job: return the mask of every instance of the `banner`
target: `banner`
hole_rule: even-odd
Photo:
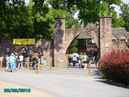
[[[13,39],[13,44],[16,45],[35,45],[35,39]]]

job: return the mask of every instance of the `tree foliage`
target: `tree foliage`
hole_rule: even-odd
[[[75,25],[75,28],[80,28],[81,26],[80,22],[79,24],[80,19],[85,26],[87,25],[87,23],[91,22],[96,23],[94,22],[99,21],[99,14],[105,15],[104,14],[106,13],[108,16],[111,12],[113,14],[112,21],[112,27],[123,27],[125,23],[126,27],[127,30],[128,28],[128,16],[129,16],[127,12],[125,12],[126,7],[121,7],[123,14],[121,17],[122,18],[117,18],[117,14],[114,9],[115,8],[110,5],[115,4],[119,6],[121,4],[121,0],[31,0],[28,5],[25,5],[25,4],[24,0],[0,0],[0,33],[1,31],[3,37],[8,37],[8,35],[11,35],[13,37],[17,37],[17,35],[20,35],[22,37],[26,37],[28,34],[30,37],[34,37],[37,35],[43,38],[46,36],[50,39],[52,34],[53,34],[54,29],[54,25],[53,25],[55,20],[53,16],[57,17],[59,14],[61,17],[65,14],[66,16],[65,23],[66,28],[71,28],[72,25]],[[75,19],[73,16],[75,12],[76,12],[79,11],[79,16],[78,14],[79,19]],[[51,4],[51,8],[50,6]],[[125,15],[126,13],[126,17]],[[123,21],[124,19],[124,23]]]
[[[128,32],[129,30],[129,4],[127,4],[123,3],[120,7],[120,9],[122,13],[120,13],[120,17],[124,20],[125,24],[125,27]]]
[[[76,38],[74,39],[73,40],[70,45],[67,51],[69,53],[78,53],[78,43],[79,43],[77,39]]]

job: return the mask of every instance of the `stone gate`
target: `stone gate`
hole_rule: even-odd
[[[54,66],[57,67],[67,67],[66,62],[67,61],[66,54],[68,48],[70,44],[75,37],[81,33],[85,33],[86,35],[85,39],[86,38],[92,38],[96,44],[99,50],[99,54],[101,54],[98,56],[103,56],[103,54],[104,54],[111,51],[112,44],[111,40],[112,32],[111,28],[112,14],[109,15],[111,16],[106,16],[106,14],[103,16],[99,15],[100,19],[100,23],[96,22],[96,24],[94,25],[89,25],[89,24],[84,28],[83,24],[82,26],[81,24],[81,28],[74,28],[74,24],[71,29],[65,29],[65,16],[62,18],[58,16],[59,17],[55,18],[55,23],[54,40]]]

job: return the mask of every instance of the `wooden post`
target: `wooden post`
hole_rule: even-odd
[[[50,63],[50,69],[47,70],[53,70],[52,67],[52,60]]]
[[[29,64],[30,64],[29,60],[30,62],[30,57],[28,57],[28,64],[27,69],[30,69]]]
[[[38,67],[36,73],[37,74],[41,74],[40,69],[40,59],[38,59]]]
[[[0,65],[0,72],[2,72],[2,67],[3,57],[4,56],[0,57],[1,58]]]
[[[98,65],[97,69],[97,73],[96,74],[100,75],[99,70],[99,66],[97,61],[97,67]]]
[[[89,75],[86,76],[92,76],[90,73],[90,68],[92,60],[90,60],[89,63]]]

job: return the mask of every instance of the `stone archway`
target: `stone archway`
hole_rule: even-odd
[[[7,46],[4,48],[4,52],[6,53],[7,52],[11,53],[11,47]]]
[[[55,18],[55,25],[54,29],[55,27],[54,36],[54,56],[53,60],[54,62],[54,66],[57,67],[65,68],[67,67],[66,52],[67,49],[74,38],[81,33],[84,33],[89,37],[93,39],[99,49],[99,51],[100,55],[98,56],[102,56],[108,52],[106,51],[110,52],[112,47],[111,37],[112,35],[111,23],[112,19],[111,20],[112,16],[113,15],[107,16],[106,14],[103,16],[99,15],[100,19],[99,27],[96,22],[96,24],[88,24],[85,29],[83,25],[82,24],[81,28],[74,28],[74,26],[73,25],[71,29],[65,29],[65,16],[62,18],[58,16],[59,17]]]
[[[70,44],[75,37],[81,33],[85,33],[87,36],[92,38],[97,45],[99,49],[99,35],[98,37],[99,33],[98,30],[99,28],[93,24],[88,24],[85,29],[82,24],[81,28],[79,28],[75,29],[73,25],[71,29],[65,29],[65,15],[63,18],[57,17],[59,18],[56,18],[55,26],[54,37],[54,66],[57,67],[66,68],[67,66],[67,59],[66,52]]]
[[[26,46],[22,46],[21,48],[20,46],[18,52],[23,54],[24,58],[26,58],[28,54],[28,48]]]
[[[99,30],[98,32],[99,27],[98,29],[95,25],[91,25],[89,24],[85,27],[87,28],[81,28],[77,30],[75,28],[73,29],[66,29],[66,35],[65,33],[66,37],[65,40],[66,38],[65,42],[66,41],[65,47],[66,45],[66,51],[73,40],[76,36],[82,33],[86,34],[86,37],[84,38],[92,38],[93,40],[96,44],[99,49]],[[91,27],[95,27],[93,28],[88,28],[86,27],[90,25]]]

